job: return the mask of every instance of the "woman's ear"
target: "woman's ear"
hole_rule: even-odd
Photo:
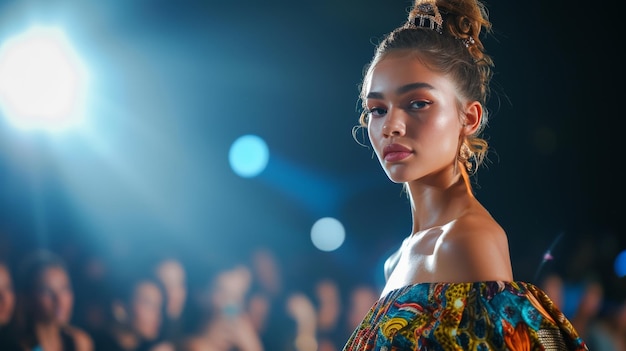
[[[462,131],[465,136],[474,134],[479,128],[481,124],[483,112],[483,108],[480,102],[474,101],[467,104],[464,113],[464,120],[463,127]]]

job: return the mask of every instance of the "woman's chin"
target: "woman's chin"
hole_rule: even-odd
[[[390,176],[388,177],[391,182],[398,184],[403,184],[409,182],[407,181],[411,181],[407,178],[403,177],[396,177],[398,176],[392,177]]]
[[[408,182],[412,180],[407,174],[395,172],[386,172],[386,174],[389,180],[394,183],[398,184],[402,184]]]

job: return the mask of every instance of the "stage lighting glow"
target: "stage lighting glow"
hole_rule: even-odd
[[[618,254],[614,262],[614,266],[615,272],[619,277],[626,277],[626,249]]]
[[[229,159],[230,165],[234,172],[241,177],[248,178],[254,177],[261,173],[266,168],[269,158],[269,151],[267,145],[263,139],[255,135],[244,135],[235,140],[230,149],[229,154]]]
[[[340,221],[331,217],[325,217],[316,221],[312,227],[311,232],[311,240],[314,246],[320,250],[325,251],[333,251],[341,247],[345,239],[345,229]]]
[[[6,41],[0,48],[0,106],[11,123],[17,127],[29,129],[62,129],[77,123],[81,114],[80,107],[86,88],[86,70],[61,29],[53,27],[35,27]]]

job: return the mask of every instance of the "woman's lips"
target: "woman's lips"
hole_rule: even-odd
[[[389,152],[391,153],[387,153],[384,157],[384,160],[388,162],[393,162],[400,161],[408,157],[413,153],[410,152]]]
[[[391,144],[384,147],[383,152],[383,159],[388,162],[395,162],[400,161],[408,157],[413,153],[412,150],[406,147],[399,144]]]

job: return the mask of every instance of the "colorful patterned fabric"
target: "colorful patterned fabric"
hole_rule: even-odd
[[[542,290],[532,284],[523,282],[492,282],[467,283],[421,283],[394,290],[376,302],[351,336],[343,351],[357,351],[454,350],[588,350],[586,345],[563,314]]]

